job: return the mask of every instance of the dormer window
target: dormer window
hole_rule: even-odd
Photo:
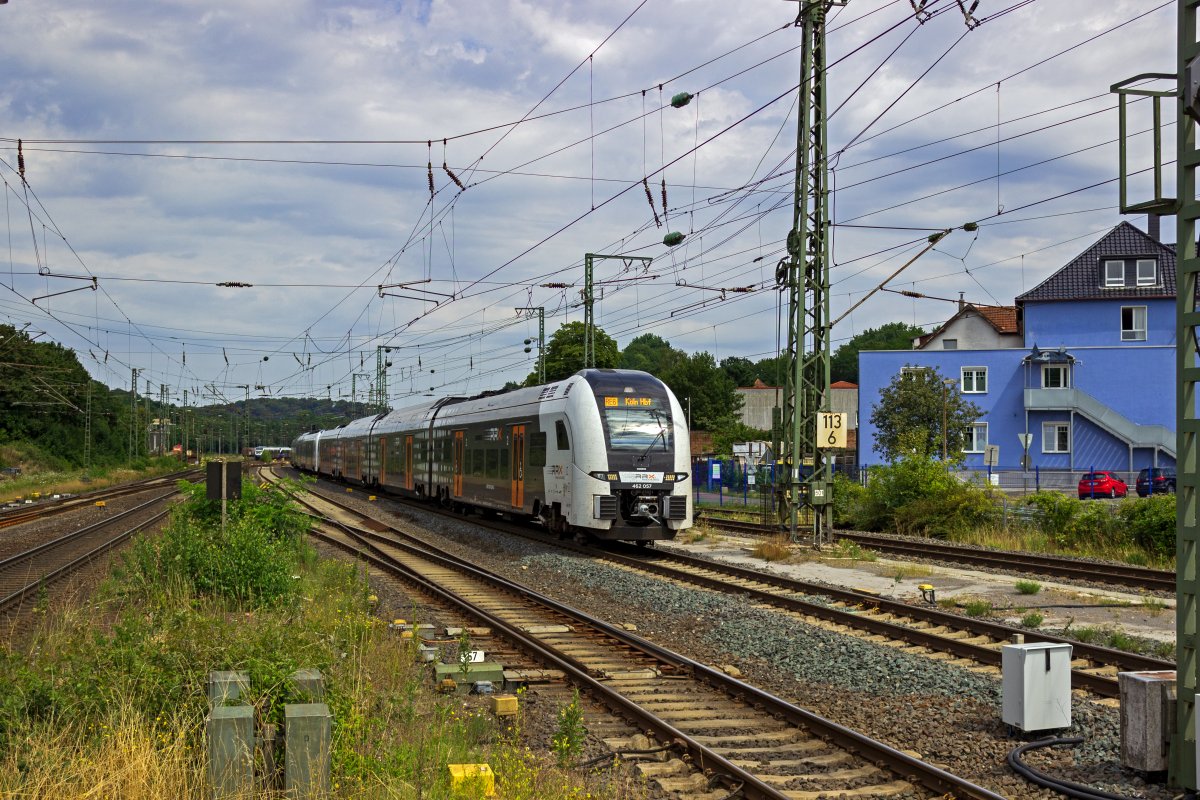
[[[1104,262],[1105,287],[1123,287],[1125,284],[1125,262],[1120,260],[1109,260]]]
[[[1136,263],[1137,286],[1153,286],[1157,284],[1157,276],[1156,261],[1153,259],[1139,259]]]

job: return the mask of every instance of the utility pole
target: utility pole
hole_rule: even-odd
[[[388,409],[387,369],[393,364],[385,358],[385,353],[390,353],[392,348],[384,346],[377,346],[377,358],[375,388],[375,395],[373,402],[377,409],[378,413],[385,413]]]
[[[92,382],[90,376],[88,376],[86,390],[85,423],[84,458],[85,471],[90,471],[92,448]]]
[[[594,273],[594,260],[600,260],[617,259],[623,261],[627,267],[636,261],[649,265],[653,259],[649,257],[639,257],[585,253],[585,282],[583,292],[584,318],[584,368],[595,367],[594,287],[593,277]]]
[[[352,385],[351,400],[356,403],[358,402],[357,395],[357,381],[360,377],[369,381],[370,377],[370,373],[361,372],[357,373],[352,373]]]
[[[1199,346],[1196,339],[1200,316],[1196,300],[1200,262],[1196,238],[1200,211],[1196,172],[1200,159],[1195,130],[1200,117],[1200,49],[1196,0],[1178,0],[1176,73],[1141,74],[1113,85],[1110,90],[1119,96],[1119,205],[1121,214],[1176,215],[1176,302],[1175,333],[1176,361],[1176,590],[1176,701],[1175,726],[1170,746],[1169,785],[1192,789],[1200,788],[1197,772],[1196,695],[1200,688],[1200,474],[1200,441],[1196,401],[1200,385]],[[1130,95],[1149,100],[1153,117],[1153,198],[1136,203],[1128,201],[1126,97]],[[1174,112],[1176,125],[1176,199],[1163,195],[1162,131],[1162,102],[1168,102],[1167,114]],[[1163,91],[1144,88],[1147,80],[1175,81],[1173,89]]]
[[[777,272],[777,284],[788,291],[788,339],[782,416],[784,477],[777,485],[780,513],[784,516],[792,537],[796,541],[800,508],[811,509],[813,525],[813,545],[819,549],[832,527],[832,468],[817,444],[817,416],[829,397],[830,369],[829,247],[828,230],[826,62],[825,35],[826,14],[832,6],[845,6],[848,0],[801,0],[796,24],[803,28],[802,63],[798,108],[797,163],[792,229],[787,236],[788,258],[780,262]],[[803,477],[802,466],[811,457],[811,472]]]
[[[169,446],[166,441],[169,434],[170,423],[169,406],[169,386],[165,384],[160,384],[159,399],[159,456],[165,455],[169,451]]]
[[[243,454],[243,438],[246,438],[246,445],[249,445],[249,397],[250,385],[235,385],[235,388],[243,388],[245,391],[245,399],[244,401],[242,429],[237,439],[237,454]]]
[[[131,368],[131,410],[130,425],[129,448],[129,460],[131,461],[137,456],[137,384],[138,375],[141,370],[138,368]]]
[[[527,307],[514,309],[519,316],[523,314],[526,319],[531,319],[534,312],[537,312],[539,322],[538,343],[538,362],[539,384],[545,384],[545,344],[544,307]],[[527,338],[523,341],[525,345],[524,352],[531,352],[532,340]]]

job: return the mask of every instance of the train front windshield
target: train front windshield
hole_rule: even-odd
[[[610,450],[615,451],[634,451],[640,453],[651,451],[669,451],[672,447],[672,426],[669,412],[665,406],[665,402],[648,398],[605,398],[604,415]],[[612,400],[642,400],[646,405],[610,405]]]

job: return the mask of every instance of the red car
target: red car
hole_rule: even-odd
[[[1078,485],[1078,498],[1083,499],[1091,497],[1125,497],[1127,493],[1127,484],[1113,473],[1105,471],[1096,471],[1083,474]]]

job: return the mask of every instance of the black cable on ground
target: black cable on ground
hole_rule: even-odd
[[[1131,797],[1108,792],[1089,786],[1056,778],[1027,765],[1022,761],[1021,756],[1026,752],[1036,749],[1060,745],[1074,745],[1084,742],[1082,737],[1055,738],[1050,737],[1021,745],[1010,752],[1007,757],[1007,763],[1013,771],[1033,783],[1073,798],[1084,800],[1137,800]]]
[[[575,765],[578,768],[586,768],[607,761],[615,761],[618,759],[626,759],[630,756],[654,755],[676,748],[673,744],[650,749],[634,750],[621,750],[606,754]]]

